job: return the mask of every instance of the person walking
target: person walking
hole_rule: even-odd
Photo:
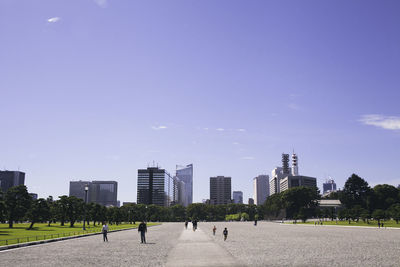
[[[139,231],[141,235],[141,243],[146,243],[145,233],[147,232],[147,227],[145,222],[143,220],[139,225],[138,229],[138,233]]]
[[[224,241],[226,241],[228,235],[228,231],[226,227],[223,232],[224,237]]]
[[[185,224],[185,229],[187,229],[188,225],[188,221],[186,219]]]
[[[214,225],[213,230],[213,234],[215,237],[216,231],[217,229],[215,225]]]
[[[254,226],[257,226],[257,219],[255,219],[254,224]]]
[[[103,238],[103,242],[108,242],[108,237],[107,239],[108,228],[109,230],[108,225],[107,223],[104,223],[102,228]]]

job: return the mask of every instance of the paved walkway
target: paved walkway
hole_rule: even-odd
[[[178,242],[170,252],[167,259],[166,267],[181,266],[242,266],[229,253],[203,232],[201,228],[199,228],[194,232],[190,225],[188,229],[184,230],[178,240]],[[222,235],[217,237],[222,238]]]

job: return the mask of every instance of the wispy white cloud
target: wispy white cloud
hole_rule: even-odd
[[[53,18],[49,18],[47,21],[50,23],[55,23],[61,20],[61,18],[59,17],[51,17]]]
[[[241,143],[237,142],[234,142],[231,144],[235,145],[239,145]]]
[[[362,123],[366,125],[370,125],[378,127],[389,130],[400,130],[400,117],[394,116],[385,116],[378,114],[366,114],[368,115],[364,115],[358,120]]]
[[[247,129],[239,128],[241,129],[237,129],[237,131],[241,132],[245,132],[246,130]]]
[[[225,129],[223,128],[218,128],[215,130],[220,131],[225,131]]]
[[[210,129],[206,127],[204,128],[203,129],[203,130],[208,131]]]
[[[241,159],[246,160],[254,160],[255,158],[256,157],[248,156],[244,156],[246,157],[242,157]]]
[[[160,130],[167,129],[167,126],[161,125],[159,126],[152,126],[152,129],[155,130]]]
[[[294,103],[290,103],[289,105],[288,103],[288,108],[294,110],[300,110],[301,109],[299,105],[298,107],[298,105]]]
[[[106,8],[108,5],[108,0],[93,0],[96,4],[102,8]]]

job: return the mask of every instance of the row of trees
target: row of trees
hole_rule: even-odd
[[[332,208],[324,208],[322,209],[318,207],[318,201],[320,197],[318,188],[300,187],[292,188],[281,193],[270,196],[266,201],[264,205],[265,217],[271,219],[284,218],[297,220],[300,219],[304,221],[308,218],[329,218],[333,220],[338,218],[339,220],[358,221],[361,219],[368,223],[371,218],[378,220],[393,218],[398,223],[400,219],[400,189],[390,185],[384,184],[377,185],[371,188],[366,181],[355,174],[348,178],[342,191],[335,192],[326,197],[328,199],[338,199],[342,202],[342,207],[338,209]]]
[[[51,196],[45,199],[32,200],[27,191],[26,187],[22,185],[11,188],[5,193],[0,193],[0,221],[7,221],[11,229],[16,221],[27,221],[31,222],[29,230],[38,222],[48,222],[48,224],[58,222],[62,225],[68,222],[72,228],[76,221],[81,221],[85,218],[88,223],[98,224],[104,221],[117,224],[124,222],[134,222],[143,220],[150,221],[183,221],[191,219],[213,221],[233,220],[271,219],[285,218],[305,220],[312,217],[346,220],[362,220],[367,221],[372,218],[380,220],[393,217],[398,223],[400,219],[400,190],[390,185],[383,184],[370,188],[367,182],[354,173],[346,182],[343,190],[329,195],[328,198],[341,200],[344,207],[338,210],[331,208],[322,210],[318,206],[318,201],[321,197],[318,188],[302,187],[295,187],[278,194],[271,195],[262,206],[240,204],[212,205],[197,203],[192,204],[185,208],[180,205],[169,207],[162,207],[154,205],[132,204],[121,207],[106,207],[93,203],[85,204],[83,200],[74,197],[60,196],[58,200],[54,200]]]
[[[41,198],[36,200],[32,199],[24,185],[20,185],[9,189],[5,194],[0,195],[0,222],[7,222],[12,229],[14,222],[29,221],[30,225],[28,229],[32,229],[35,223],[42,222],[47,222],[49,226],[53,223],[59,222],[62,226],[67,222],[72,228],[76,221],[82,221],[86,219],[87,224],[99,224],[105,221],[117,224],[124,222],[134,223],[137,221],[168,221],[203,220],[216,221],[225,220],[227,215],[234,214],[245,214],[244,218],[254,220],[262,210],[254,205],[235,204],[223,205],[209,205],[197,203],[190,205],[186,208],[180,205],[168,207],[162,207],[154,205],[132,204],[126,205],[122,207],[105,207],[98,204],[92,203],[85,204],[83,200],[77,198],[72,196],[60,196],[58,200],[54,200],[51,196],[46,199]]]

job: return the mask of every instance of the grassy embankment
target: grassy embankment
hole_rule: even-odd
[[[332,225],[351,226],[361,226],[378,227],[378,221],[374,220],[370,220],[369,223],[364,222],[361,220],[357,221],[359,222],[353,221],[352,222],[351,220],[350,225],[348,221],[332,221],[328,220],[330,221],[323,221],[323,225]],[[391,227],[400,228],[400,223],[396,225],[396,221],[392,220],[388,220],[384,221],[380,221],[384,223],[384,227]],[[300,221],[296,222],[299,224],[310,224],[314,225],[315,222],[313,221],[308,221],[304,223]]]
[[[49,239],[53,239],[66,236],[71,236],[80,235],[88,233],[92,233],[101,232],[102,228],[102,225],[97,225],[93,226],[93,224],[86,226],[86,231],[82,230],[83,223],[75,223],[74,227],[69,227],[69,224],[64,224],[66,225],[61,227],[59,223],[53,224],[49,227],[44,223],[38,223],[34,225],[33,229],[27,230],[30,224],[28,223],[23,223],[19,224],[14,224],[13,228],[8,228],[8,224],[0,224],[0,246],[33,241]],[[124,223],[117,225],[109,225],[109,231],[121,229],[137,228],[139,223],[133,224]],[[159,224],[157,223],[147,223],[148,226]]]

